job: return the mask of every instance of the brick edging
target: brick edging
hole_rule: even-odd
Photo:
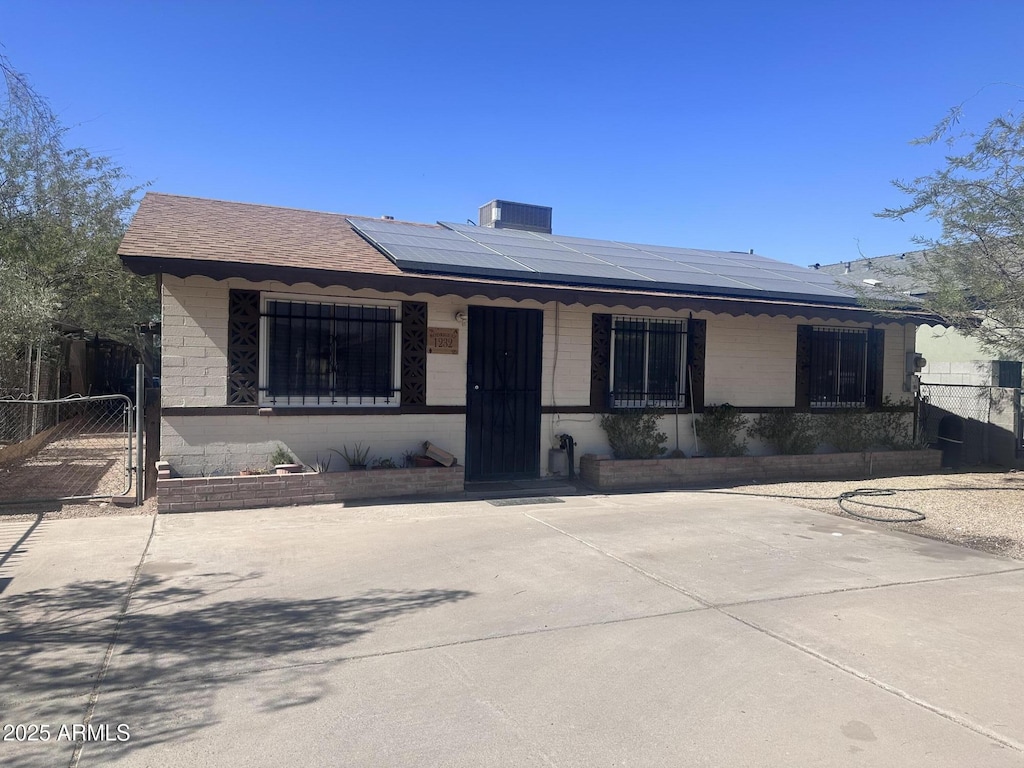
[[[333,473],[299,473],[280,475],[269,475],[159,479],[157,483],[158,513],[191,512],[225,509],[238,509],[335,502],[360,498],[386,498],[415,495],[446,495],[462,492],[464,483],[464,468],[459,465],[452,467],[441,467],[354,471]]]
[[[866,477],[878,477],[939,471],[941,461],[941,451],[925,449],[912,451],[891,451],[798,455],[748,456],[724,458],[706,458],[627,460],[601,459],[591,455],[581,456],[580,477],[586,483],[600,490],[638,488],[704,486],[724,482],[758,482],[792,480],[821,480]]]

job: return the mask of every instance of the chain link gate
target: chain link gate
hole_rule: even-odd
[[[124,496],[132,490],[137,471],[134,448],[136,407],[126,395],[103,395],[47,400],[0,398],[0,507],[33,502],[64,502]]]
[[[966,465],[978,465],[988,462],[988,442],[987,431],[992,413],[992,388],[988,386],[955,384],[922,384],[920,390],[919,428],[922,438],[927,442],[936,443],[941,419],[948,414],[953,414],[963,420],[963,437],[962,462]]]

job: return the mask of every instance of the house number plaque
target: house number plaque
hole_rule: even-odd
[[[459,331],[455,328],[434,328],[432,327],[428,329],[428,353],[437,354],[449,354],[454,355],[458,354],[459,342],[458,337]]]

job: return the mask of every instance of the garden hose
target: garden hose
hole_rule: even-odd
[[[705,492],[720,494],[748,496],[752,497],[824,501],[833,500],[837,502],[841,510],[852,517],[874,522],[889,523],[904,523],[919,522],[927,519],[925,514],[912,508],[879,504],[856,500],[859,497],[870,497],[895,496],[899,491],[895,489],[882,489],[861,488],[850,491],[846,491],[834,496],[804,496],[784,494],[762,494],[737,491],[709,490]],[[906,516],[894,517],[882,517],[855,511],[846,505],[851,503],[867,507],[905,512]]]
[[[898,492],[893,489],[879,489],[861,488],[841,493],[835,497],[841,509],[850,516],[870,521],[888,523],[904,523],[919,522],[926,519],[926,514],[912,508],[877,504],[855,500],[856,497],[864,496],[868,497],[895,496]],[[906,512],[906,517],[879,517],[855,511],[844,505],[848,502],[872,508],[885,509]]]

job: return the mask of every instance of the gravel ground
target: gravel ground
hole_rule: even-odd
[[[136,507],[122,507],[108,502],[96,501],[70,504],[46,503],[0,505],[0,519],[8,520],[33,519],[41,514],[45,520],[107,516],[128,516],[155,515],[157,510],[156,496],[146,499],[143,505]]]
[[[916,510],[926,515],[925,521],[909,523],[877,523],[893,529],[942,540],[1003,556],[1024,560],[1024,471],[1011,470],[905,476],[864,480],[800,482],[749,485],[731,488],[724,492],[770,496],[815,498],[788,498],[784,500],[799,506],[839,515],[845,515],[835,497],[844,492],[862,488],[896,490],[896,495],[863,499],[869,503]],[[855,511],[878,517],[907,517],[906,511],[871,508],[848,502],[847,506]]]

